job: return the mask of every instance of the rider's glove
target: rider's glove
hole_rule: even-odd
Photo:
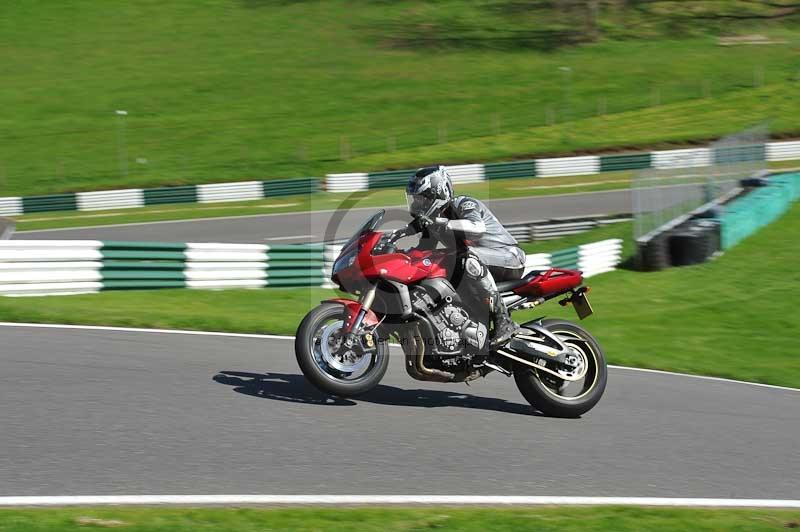
[[[449,220],[448,218],[438,217],[433,219],[427,216],[422,215],[422,216],[417,217],[417,222],[418,226],[422,229],[431,229],[435,231],[439,231],[446,227]]]

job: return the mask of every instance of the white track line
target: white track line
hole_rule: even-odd
[[[566,505],[622,505],[684,507],[780,508],[800,508],[800,500],[748,499],[684,498],[638,497],[581,497],[559,496],[477,496],[425,495],[132,495],[128,496],[62,496],[0,497],[0,507],[5,506],[128,505],[273,505]]]
[[[134,328],[123,327],[57,324],[24,323],[0,322],[0,327],[46,328],[128,332],[143,333],[209,336],[231,337],[261,339],[294,340],[295,336],[280,335],[236,333],[208,331],[200,331],[173,329]],[[623,370],[682,377],[753,386],[771,389],[800,392],[800,388],[796,388],[716,377],[688,374],[658,370],[623,366],[609,365],[609,368]]]
[[[667,375],[672,376],[689,377],[691,378],[729,383],[746,384],[752,386],[798,392],[800,388],[796,388],[773,385],[747,381],[743,381],[718,377],[698,375],[680,373],[661,370],[648,369],[623,366],[609,365],[609,368],[631,371]]]

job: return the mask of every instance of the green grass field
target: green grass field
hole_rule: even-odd
[[[330,509],[308,508],[274,509],[240,508],[211,509],[207,508],[81,508],[0,510],[0,532],[63,532],[112,528],[133,532],[224,531],[244,532],[289,530],[298,531],[414,531],[434,529],[444,531],[515,531],[528,530],[541,532],[642,531],[772,531],[798,527],[800,512],[793,510],[741,510],[619,507],[476,508],[472,509],[442,507],[438,508],[378,508]]]
[[[784,217],[710,263],[652,273],[620,270],[589,279],[592,303],[597,313],[584,323],[606,349],[609,363],[718,376],[800,388],[800,365],[797,358],[797,321],[794,301],[800,296],[800,271],[797,267],[798,246],[796,236],[800,230],[800,204],[796,204]],[[0,321],[86,324],[286,334],[293,334],[303,315],[318,302],[332,295],[332,291],[317,289],[274,289],[256,290],[204,291],[178,290],[111,292],[84,295],[23,298],[0,298]],[[526,246],[529,252],[550,251],[599,239],[621,237],[629,240],[630,224],[621,223],[564,239]],[[516,315],[518,321],[544,313],[575,319],[572,311],[551,303],[541,308]]]
[[[795,16],[745,24],[687,16],[673,20],[678,7],[642,15],[640,11],[601,7],[599,38],[579,46],[543,49],[524,36],[542,29],[544,19],[533,11],[515,10],[513,2],[331,0],[327,2],[270,2],[261,0],[98,2],[85,0],[46,3],[5,2],[0,5],[0,71],[4,72],[0,95],[0,196],[217,181],[320,175],[327,172],[416,166],[431,162],[484,161],[515,156],[699,141],[731,132],[760,120],[771,119],[773,132],[799,133],[800,30]],[[755,33],[765,34],[775,44],[756,46],[719,46],[716,34]],[[568,30],[569,20],[550,21],[544,29]]]

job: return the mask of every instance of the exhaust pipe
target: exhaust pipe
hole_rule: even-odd
[[[416,326],[413,335],[404,334],[401,344],[405,355],[405,367],[408,374],[416,380],[438,382],[455,382],[455,374],[435,369],[429,368],[424,365],[425,347],[424,340]],[[409,340],[414,341],[412,346]]]

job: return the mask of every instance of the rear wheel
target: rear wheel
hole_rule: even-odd
[[[514,377],[519,390],[528,402],[546,415],[570,418],[578,417],[593,408],[603,395],[607,380],[607,366],[603,350],[591,334],[578,325],[565,320],[555,319],[546,319],[541,322],[546,329],[557,336],[570,350],[568,357],[573,365],[573,369],[566,370],[551,361],[545,366],[557,375],[518,362],[514,368]]]
[[[388,344],[379,339],[376,332],[372,333],[372,347],[364,336],[354,337],[349,346],[342,329],[346,319],[346,309],[342,304],[324,303],[308,313],[299,326],[295,340],[295,352],[298,363],[304,375],[312,384],[323,392],[343,397],[350,397],[365,393],[377,385],[387,370],[389,357]]]

